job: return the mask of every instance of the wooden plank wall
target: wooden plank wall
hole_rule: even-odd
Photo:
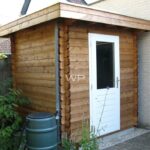
[[[64,134],[66,133],[70,134],[70,89],[70,84],[68,78],[69,80],[69,51],[68,42],[69,38],[68,33],[68,26],[64,24],[60,24],[59,27],[59,42],[60,58],[60,92],[61,110],[61,125],[62,137],[67,135]]]
[[[13,71],[14,85],[17,88],[21,89],[26,96],[31,100],[31,105],[25,110],[32,111],[46,111],[54,113],[56,109],[56,92],[55,80],[56,82],[55,73],[55,45],[54,28],[55,24],[54,22],[52,23],[47,23],[33,27],[17,32],[13,37],[13,44],[14,46],[12,54],[13,54]]]
[[[68,31],[63,30],[68,36],[68,48],[69,62],[67,65],[69,72],[69,76],[80,75],[84,75],[86,78],[82,80],[74,79],[76,81],[70,80],[69,92],[70,90],[69,96],[65,99],[70,102],[70,109],[62,107],[62,111],[64,115],[66,109],[70,111],[70,116],[67,121],[67,124],[70,124],[69,132],[71,136],[76,138],[80,137],[81,133],[82,121],[84,119],[89,119],[89,58],[88,37],[88,33],[96,33],[114,35],[119,35],[120,39],[120,52],[121,82],[121,122],[121,130],[126,129],[135,126],[137,123],[137,57],[136,38],[136,34],[128,29],[95,24],[79,23],[73,23],[72,25],[68,25]],[[66,112],[66,116],[69,112]],[[65,85],[60,85],[63,86]]]

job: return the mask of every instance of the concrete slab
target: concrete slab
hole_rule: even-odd
[[[143,129],[139,128],[133,128],[129,129],[115,133],[111,135],[105,136],[100,138],[98,142],[99,142],[99,146],[101,150],[104,149],[114,146],[113,148],[115,147],[116,149],[117,150],[118,150],[116,146],[114,145],[120,144],[118,143],[123,143],[122,146],[121,150],[127,150],[129,149],[122,149],[126,147],[123,146],[124,142],[125,142],[131,139],[133,139],[133,140],[130,144],[129,142],[128,148],[130,148],[132,146],[132,142],[134,143],[134,138],[144,134],[145,136],[150,139],[150,134],[146,135],[145,135],[146,133],[150,133],[150,130]],[[147,147],[146,143],[149,141],[146,141],[144,137],[143,138],[137,139],[138,143],[145,143],[145,144]],[[110,149],[110,150],[114,150],[115,149]],[[120,150],[120,148],[118,149]],[[137,147],[138,149],[138,146]]]
[[[150,150],[150,132],[144,134],[129,140],[125,142],[119,144],[115,146],[113,146],[109,148],[103,149],[106,150]]]

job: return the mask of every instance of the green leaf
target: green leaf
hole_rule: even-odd
[[[22,117],[17,111],[16,107],[23,106],[29,104],[29,99],[23,95],[23,93],[21,90],[13,89],[11,87],[10,81],[8,81],[5,83],[0,84],[0,89],[2,89],[5,87],[3,86],[7,87],[6,93],[5,94],[0,90],[0,150],[16,150],[16,148],[13,148],[15,144],[13,139],[14,135],[21,127],[22,121],[23,121]]]

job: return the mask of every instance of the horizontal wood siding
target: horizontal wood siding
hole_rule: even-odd
[[[68,26],[67,26],[64,24],[60,24],[59,29],[59,41],[60,57],[59,56],[60,62],[60,91],[61,109],[61,125],[62,137],[65,136],[65,132],[66,133],[70,134],[70,92],[69,88],[70,84],[68,79],[69,77],[69,57],[68,40]]]
[[[82,81],[77,78],[70,80],[70,121],[70,130],[71,136],[75,136],[76,138],[80,137],[81,133],[82,121],[84,119],[89,119],[89,56],[88,37],[88,33],[96,33],[114,35],[119,35],[120,39],[120,63],[121,71],[120,69],[121,79],[121,129],[125,129],[133,126],[137,124],[137,55],[136,40],[136,36],[133,32],[123,28],[111,27],[104,26],[93,24],[90,25],[82,23],[77,23],[74,25],[70,25],[68,30],[69,42],[68,40],[69,54],[69,61],[68,65],[69,69],[69,75],[75,77],[73,76],[79,75],[86,76]]]
[[[13,65],[13,69],[14,85],[16,88],[20,88],[26,96],[30,98],[31,102],[31,104],[28,109],[28,111],[42,111],[55,112],[56,102],[56,89],[55,83],[56,79],[55,74],[55,50],[54,23],[48,23],[41,25],[24,30],[16,33],[14,36]]]

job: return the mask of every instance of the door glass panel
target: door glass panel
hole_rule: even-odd
[[[97,66],[97,89],[110,88],[114,87],[114,43],[102,42],[96,42],[96,52],[97,58],[96,62]]]

